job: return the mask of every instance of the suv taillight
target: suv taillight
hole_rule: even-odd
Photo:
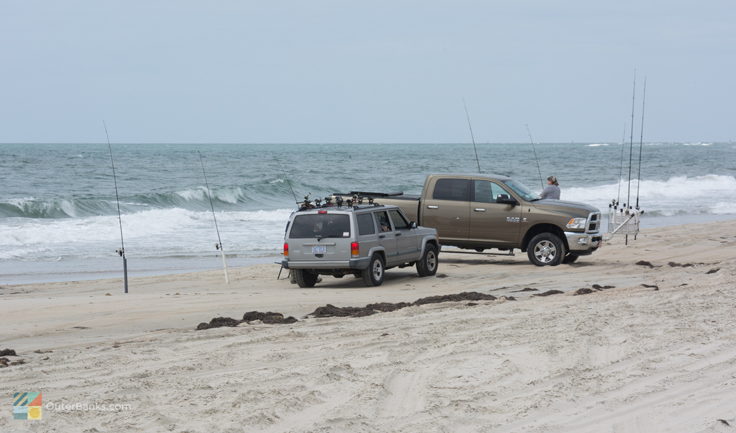
[[[283,248],[283,255],[284,257],[288,257],[289,253],[289,247],[288,243],[284,243]]]
[[[352,242],[351,245],[351,256],[353,257],[357,257],[360,255],[359,244],[358,242]]]

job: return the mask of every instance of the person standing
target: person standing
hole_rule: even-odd
[[[547,178],[548,185],[544,189],[541,194],[541,199],[552,199],[559,200],[561,191],[557,180],[555,176],[551,176]]]

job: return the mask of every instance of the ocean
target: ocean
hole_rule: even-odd
[[[131,277],[221,268],[221,261],[214,247],[217,238],[197,151],[203,155],[223,243],[231,267],[279,261],[285,223],[295,206],[290,184],[300,201],[307,193],[314,197],[353,190],[420,193],[426,173],[471,173],[477,170],[472,144],[113,144],[127,259]],[[0,144],[0,285],[7,284],[117,277],[121,276],[121,259],[115,252],[121,243],[110,158],[106,144]],[[736,218],[736,143],[645,143],[642,149],[640,205],[646,212],[641,224],[646,227]],[[543,177],[558,176],[564,200],[583,201],[607,211],[609,202],[619,195],[619,178],[623,174],[620,194],[624,203],[628,194],[629,147],[615,143],[544,143],[535,145]],[[523,144],[477,144],[482,172],[510,175],[536,190],[542,190],[531,145]],[[637,177],[638,144],[633,149],[633,178]],[[632,201],[636,198],[637,182],[631,184]],[[621,167],[622,149],[625,168]]]

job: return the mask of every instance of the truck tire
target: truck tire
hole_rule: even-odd
[[[381,255],[375,254],[371,257],[369,265],[366,269],[362,271],[362,277],[364,282],[366,286],[379,286],[383,283],[385,271],[385,263]]]
[[[432,276],[436,274],[438,267],[438,256],[437,247],[432,244],[427,244],[423,254],[419,261],[416,264],[417,272],[420,277]]]
[[[532,238],[527,247],[527,252],[530,262],[537,266],[556,266],[561,263],[566,254],[564,244],[558,236],[552,233],[547,232],[538,234]]]
[[[563,261],[564,264],[571,264],[575,262],[580,256],[577,254],[571,253],[567,253],[564,258]]]
[[[309,288],[314,287],[318,280],[318,275],[307,270],[301,269],[293,270],[295,277],[297,283],[299,287],[304,288]]]

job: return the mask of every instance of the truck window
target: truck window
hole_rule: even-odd
[[[474,197],[473,201],[478,202],[491,203],[495,203],[499,195],[504,194],[510,197],[512,196],[499,185],[493,182],[484,180],[474,180]]]
[[[391,231],[391,226],[389,220],[388,213],[384,211],[380,211],[382,212],[376,212],[375,215],[381,232],[387,232]]]
[[[433,194],[433,199],[440,200],[469,201],[470,199],[470,181],[466,179],[441,179],[437,180]]]
[[[350,237],[350,220],[349,215],[341,214],[331,214],[313,214],[299,215],[294,218],[289,238],[337,238]]]
[[[366,235],[375,234],[375,224],[371,213],[365,213],[357,215],[358,229],[359,235]]]
[[[409,229],[409,224],[401,213],[398,210],[394,209],[389,211],[390,216],[395,228],[395,229],[399,230],[404,229]]]

